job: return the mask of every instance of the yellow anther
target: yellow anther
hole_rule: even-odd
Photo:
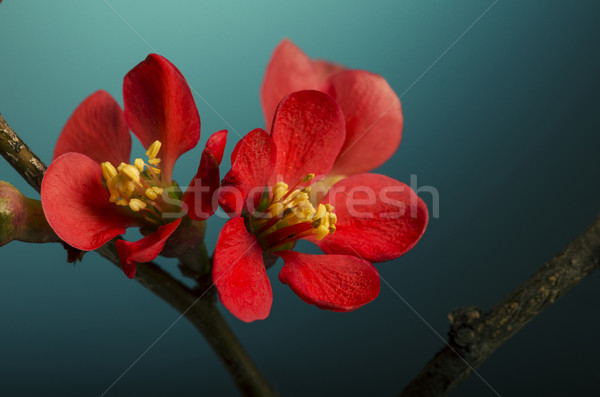
[[[311,181],[315,176],[315,174],[311,173],[309,174],[307,174],[302,180],[303,184],[304,183]]]
[[[102,169],[102,174],[107,184],[116,176],[117,176],[117,171],[113,165],[109,162],[104,162],[100,164]]]
[[[129,202],[129,208],[135,212],[138,212],[143,209],[146,208],[147,204],[142,201],[138,199],[131,199]]]
[[[149,188],[145,190],[145,194],[149,199],[154,200],[159,196],[157,194],[153,189]]]
[[[155,202],[164,191],[162,187],[160,178],[149,173],[159,174],[161,171],[158,167],[161,161],[157,156],[161,148],[161,142],[155,141],[148,149],[146,153],[149,158],[150,165],[140,158],[136,158],[133,164],[121,163],[116,168],[109,162],[101,162],[102,174],[106,181],[106,185],[110,194],[109,201],[120,206],[128,206],[133,212],[138,212],[149,207],[155,211],[162,211],[160,205],[164,203]],[[155,219],[152,223],[157,223]],[[158,184],[160,186],[152,186]]]
[[[329,222],[334,226],[337,221],[337,215],[334,213],[330,213],[328,214],[329,220]]]
[[[311,201],[311,186],[301,188],[301,184],[312,180],[316,175],[308,174],[290,189],[287,184],[280,182],[276,183],[272,189],[272,197],[266,211],[272,218],[267,220],[259,219],[251,220],[254,229],[259,237],[259,241],[269,249],[285,249],[287,244],[297,239],[307,237],[310,233],[317,240],[321,240],[336,230],[335,225],[338,217],[333,213],[334,207],[329,204],[321,204],[315,207]],[[283,231],[290,233],[284,235]]]
[[[319,226],[318,228],[314,229],[314,233],[316,234],[316,238],[317,240],[321,240],[326,237],[329,233],[329,228],[324,226]]]
[[[297,191],[297,195],[296,193],[293,197],[292,204],[295,206],[299,205],[300,203],[304,203],[308,201],[308,194],[303,192]]]
[[[143,172],[145,164],[144,161],[140,158],[136,158],[134,163],[135,167],[140,171],[138,172]]]
[[[161,142],[157,140],[150,146],[146,152],[146,154],[150,160],[155,159],[157,155],[160,150],[161,146]]]
[[[127,164],[119,171],[127,177],[132,181],[139,184],[140,180],[140,171],[135,166],[128,164]]]
[[[282,182],[278,182],[273,189],[273,201],[276,202],[280,200],[287,192],[288,188],[288,185]]]
[[[323,204],[319,204],[318,209],[317,207],[316,213],[314,217],[316,219],[320,219],[324,217],[325,214],[326,216],[327,211],[325,206]]]
[[[274,217],[278,216],[285,210],[285,206],[282,203],[276,202],[278,203],[275,203],[268,208],[269,212],[273,218]]]
[[[120,184],[119,189],[121,193],[127,196],[131,196],[132,194],[135,190],[135,186],[133,182],[129,181],[124,181]]]

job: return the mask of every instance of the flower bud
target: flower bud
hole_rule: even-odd
[[[56,242],[61,241],[49,225],[44,215],[40,201],[25,197],[20,191],[10,184],[0,180],[0,247],[14,240],[35,243],[39,243]]]

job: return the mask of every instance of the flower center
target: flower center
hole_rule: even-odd
[[[162,195],[168,186],[161,180],[159,164],[161,160],[157,156],[161,146],[161,141],[155,141],[146,152],[148,163],[144,162],[141,158],[136,158],[133,165],[122,163],[116,168],[109,161],[101,163],[103,177],[110,194],[109,201],[117,205],[127,207],[131,210],[142,215],[148,221],[158,224],[162,224],[162,214],[168,206]]]
[[[334,207],[329,204],[319,204],[316,209],[310,201],[311,186],[296,189],[314,179],[314,174],[308,174],[291,188],[283,182],[276,183],[271,192],[271,198],[263,205],[264,211],[253,216],[250,221],[252,229],[265,249],[275,251],[291,248],[296,240],[314,235],[317,240],[321,240],[330,234],[334,233],[336,229],[335,225],[337,218],[334,212]]]

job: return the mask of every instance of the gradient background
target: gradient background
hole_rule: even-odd
[[[472,304],[489,309],[590,224],[600,208],[600,80],[598,1],[499,1],[415,84],[420,75],[491,5],[492,1],[289,2],[226,2],[108,0],[143,40],[103,1],[4,1],[0,6],[0,112],[40,157],[49,163],[58,133],[73,110],[89,93],[105,88],[122,104],[121,85],[124,74],[154,50],[170,59],[205,100],[196,97],[204,131],[198,148],[184,156],[175,169],[176,179],[186,184],[196,171],[200,150],[210,133],[230,125],[241,134],[263,124],[258,92],[265,66],[274,47],[284,36],[292,39],[310,55],[382,74],[402,97],[405,120],[403,143],[394,157],[377,171],[407,182],[413,173],[421,185],[435,186],[440,193],[440,212],[417,247],[398,260],[377,266],[382,276],[444,338],[448,329],[446,314],[457,306]],[[0,395],[100,395],[180,314],[93,253],[75,267],[65,262],[65,254],[59,245],[36,246],[14,242],[0,250]],[[276,279],[280,265],[271,271],[275,300],[270,318],[247,325],[224,313],[268,380],[285,396],[328,395],[395,395],[444,344],[430,328],[383,283],[380,298],[353,314],[326,313],[304,303]],[[600,322],[600,274],[593,275],[553,305],[496,352],[478,371],[502,396],[555,395],[588,395],[597,393]],[[236,395],[236,389],[213,352],[187,320],[180,321],[105,395],[110,396],[161,396]],[[491,390],[474,375],[455,392],[464,396],[494,396]],[[38,197],[4,161],[0,162],[0,179],[10,181],[32,197]],[[210,220],[207,244],[213,248],[223,219]],[[231,131],[228,153],[239,138]],[[174,260],[160,262],[174,270]],[[431,208],[431,196],[423,197]]]

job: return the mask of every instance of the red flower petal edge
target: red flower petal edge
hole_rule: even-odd
[[[356,255],[372,262],[380,262],[395,259],[411,249],[423,235],[428,221],[428,212],[425,204],[410,187],[394,179],[378,174],[360,174],[341,180],[331,188],[322,202],[333,204],[337,217],[336,232],[316,242],[325,253]]]
[[[156,231],[135,242],[130,242],[123,240],[117,240],[116,245],[122,268],[127,277],[131,279],[135,276],[137,264],[151,261],[159,255],[163,248],[166,241],[181,223],[181,217],[173,222],[159,227]]]
[[[261,94],[262,106],[265,118],[266,128],[270,127],[274,116],[275,110],[282,99],[290,93],[302,90],[316,90],[321,88],[321,82],[315,70],[311,60],[295,45],[290,40],[285,39],[275,49],[266,70],[261,89]]]
[[[346,125],[346,139],[339,156],[332,171],[333,174],[350,175],[370,171],[381,165],[393,155],[400,144],[403,125],[403,117],[400,101],[395,93],[383,77],[372,73],[360,70],[351,70],[336,74],[328,80],[323,90],[329,93],[337,102],[345,115]]]
[[[234,150],[235,158],[230,170],[223,179],[222,186],[219,196],[219,202],[223,209],[231,215],[239,215],[245,204],[249,194],[260,197],[273,171],[277,156],[277,148],[272,138],[263,129],[255,129],[250,132],[239,141]]]
[[[311,90],[294,92],[282,100],[275,113],[271,135],[277,147],[277,162],[273,178],[293,184],[308,174],[325,175],[329,173],[342,146],[345,139],[345,124],[344,115],[332,97],[322,92]]]
[[[130,133],[122,110],[116,101],[105,91],[97,91],[85,99],[75,110],[63,128],[55,147],[53,159],[70,152],[80,153],[85,155],[99,163],[107,161],[117,165],[123,162],[128,162],[132,146]]]
[[[223,130],[215,133],[210,137],[202,154],[198,170],[186,191],[183,197],[183,201],[187,207],[188,211],[187,216],[193,219],[200,221],[208,219],[215,212],[218,207],[218,202],[215,195],[220,186],[220,177],[219,168],[223,155],[227,138],[227,130]]]
[[[71,246],[81,250],[95,250],[113,238],[124,233],[126,228],[136,225],[136,220],[121,210],[114,204],[109,202],[109,193],[102,183],[102,173],[100,164],[81,153],[67,153],[54,160],[50,165],[42,181],[41,198],[44,212],[49,223],[58,236]]]
[[[217,289],[221,302],[232,314],[241,320],[247,322],[263,319],[269,316],[273,298],[271,287],[263,260],[262,248],[254,236],[248,233],[245,227],[243,218],[238,217],[230,220],[226,223],[221,231],[216,245],[213,263],[212,277]]]
[[[291,251],[283,251],[276,254],[282,257],[285,263],[279,275],[280,281],[288,285],[301,299],[322,309],[343,312],[352,311],[375,299],[378,295],[380,290],[380,278],[378,273],[371,263],[354,256],[342,255],[312,255],[299,253]]]
[[[341,65],[324,60],[313,60],[313,66],[318,76],[321,83],[322,84],[330,77],[338,73],[349,69],[345,68],[347,67]]]
[[[143,146],[147,148],[156,140],[161,140],[162,146],[160,153],[162,177],[167,183],[171,181],[172,170],[176,160],[181,155],[197,145],[200,135],[200,118],[190,89],[184,77],[174,65],[165,58],[156,54],[150,54],[147,58],[131,70],[124,78],[123,91],[126,119],[132,131],[140,140]]]

